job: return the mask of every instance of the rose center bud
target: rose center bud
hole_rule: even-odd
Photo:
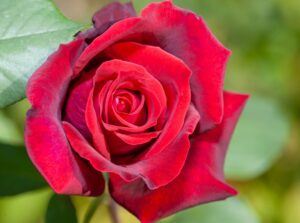
[[[118,112],[129,113],[131,109],[131,105],[129,101],[123,97],[119,96],[116,96],[114,100],[114,105],[116,109]]]

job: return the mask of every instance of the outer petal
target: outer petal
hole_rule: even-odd
[[[192,145],[190,153],[185,166],[179,176],[172,182],[165,186],[155,190],[149,190],[145,184],[139,180],[128,183],[124,182],[118,175],[111,175],[110,180],[110,192],[113,198],[119,203],[126,208],[136,216],[144,223],[149,223],[172,214],[183,209],[207,202],[223,199],[229,196],[235,195],[236,191],[224,183],[222,167],[223,167],[224,157],[231,136],[236,123],[245,103],[247,96],[228,93],[224,93],[225,105],[225,110],[223,122],[212,130],[208,131],[204,134],[196,137],[192,140]]]
[[[102,193],[104,188],[104,181],[102,175],[94,170],[88,163],[72,152],[65,135],[60,120],[62,103],[66,93],[67,88],[73,74],[72,69],[74,61],[83,50],[84,45],[82,40],[78,40],[66,45],[62,45],[33,75],[29,81],[27,88],[27,96],[33,108],[28,112],[26,123],[25,138],[28,153],[32,161],[51,186],[57,193],[66,194],[91,195],[98,195]]]
[[[92,43],[85,49],[76,62],[75,66],[74,71],[76,75],[80,73],[85,67],[88,63],[95,59],[98,54],[106,48],[115,43],[133,34],[138,27],[139,27],[141,23],[141,19],[139,18],[133,17],[135,18],[129,18],[116,23],[116,24],[112,25],[108,30],[101,35],[94,39]]]
[[[94,27],[84,32],[80,32],[77,36],[78,38],[82,38],[87,40],[88,42],[92,40],[99,35],[100,35],[107,30],[110,26],[119,21],[130,17],[135,17],[136,13],[134,8],[131,2],[125,3],[125,4],[118,2],[113,2],[102,8],[94,14],[93,19],[93,25]]]
[[[191,86],[194,104],[200,112],[201,118],[201,129],[206,130],[221,122],[223,109],[223,84],[225,67],[230,51],[224,48],[213,35],[206,25],[203,19],[191,12],[184,10],[173,5],[171,1],[166,1],[161,3],[152,3],[142,11],[142,18],[145,19],[149,28],[155,35],[162,48],[172,54],[182,59],[188,66],[192,70],[193,74],[191,78]]]

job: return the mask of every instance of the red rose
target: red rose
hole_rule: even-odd
[[[32,76],[27,86],[27,95],[32,107],[28,114],[26,126],[26,141],[28,152],[34,164],[56,192],[61,194],[100,195],[105,187],[102,173],[109,173],[109,190],[114,199],[144,222],[152,222],[181,210],[198,204],[221,199],[237,193],[224,182],[223,166],[226,150],[235,125],[246,101],[248,96],[223,91],[224,71],[230,52],[219,43],[209,30],[202,19],[191,12],[175,7],[171,1],[150,4],[143,10],[140,17],[136,16],[131,4],[114,3],[99,11],[94,17],[94,28],[79,34],[75,40],[59,48]]]

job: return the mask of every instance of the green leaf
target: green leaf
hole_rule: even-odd
[[[76,223],[78,222],[76,214],[76,210],[69,196],[67,196],[53,195],[53,196],[50,200],[47,211],[46,216],[46,223]]]
[[[39,174],[31,163],[26,152],[25,148],[21,146],[11,146],[0,143],[0,196],[14,195],[20,193],[41,188],[46,186],[46,184],[42,177]]]
[[[25,87],[29,77],[45,60],[58,46],[60,43],[70,41],[72,37],[83,26],[65,18],[56,8],[50,0],[1,0],[0,9],[0,13],[1,17],[0,22],[0,107],[4,107],[17,101],[25,97]]]
[[[196,207],[179,213],[173,218],[167,222],[174,223],[216,223],[258,223],[260,222],[252,209],[244,202],[235,198],[232,198],[225,201],[216,202]]]
[[[289,125],[288,120],[273,101],[253,96],[251,97],[239,122],[233,137],[232,142],[229,148],[229,153],[226,161],[225,170],[227,177],[236,180],[248,180],[256,177],[262,174],[269,169],[272,165],[280,156],[289,133]]]

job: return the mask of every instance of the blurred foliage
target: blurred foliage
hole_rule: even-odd
[[[230,145],[225,167],[226,176],[231,179],[240,180],[250,180],[262,174],[272,166],[282,153],[283,146],[287,141],[290,126],[286,117],[282,113],[275,102],[269,99],[252,95],[246,106],[241,118],[238,123]]]
[[[7,197],[1,198],[0,203],[0,222],[3,223],[41,223],[45,215],[48,203],[49,198],[52,193],[49,189],[45,190],[37,191],[27,193],[12,197]]]
[[[50,200],[48,205],[47,212],[45,218],[45,222],[48,223],[68,223],[68,222],[72,223],[76,223],[78,222],[76,212],[76,210],[69,196],[53,195]]]
[[[19,144],[23,142],[23,137],[22,132],[19,131],[19,129],[15,123],[4,114],[4,112],[0,111],[0,124],[1,122],[0,129],[0,142],[7,143],[15,144]]]
[[[235,198],[230,198],[229,200],[223,201],[208,204],[192,208],[182,212],[178,213],[174,218],[170,220],[170,223],[197,223],[201,222],[206,223],[221,223],[219,222],[226,223],[258,223],[260,222],[258,218],[254,212],[248,207],[246,203],[239,200]]]
[[[4,196],[13,195],[32,190],[40,189],[41,188],[47,186],[47,185],[43,179],[32,164],[30,160],[24,147],[22,146],[13,146],[5,144],[0,143],[0,196]]]
[[[226,166],[228,175],[240,192],[239,198],[198,207],[181,213],[174,217],[169,218],[166,222],[182,222],[193,223],[198,217],[203,219],[195,222],[214,223],[225,222],[236,223],[244,222],[239,217],[243,216],[250,223],[293,223],[300,222],[300,126],[300,22],[300,0],[294,0],[197,0],[172,0],[176,4],[190,9],[203,17],[219,40],[227,47],[233,51],[228,67],[226,79],[226,89],[255,94],[252,98],[234,136]],[[43,190],[0,199],[0,223],[38,223],[43,221],[49,199],[52,193],[48,190]],[[29,106],[26,100],[0,111],[0,141],[7,143],[19,144],[23,142],[22,138],[24,126],[25,113]],[[77,21],[88,22],[92,14],[109,0],[54,0],[63,11],[65,15]],[[73,197],[72,200],[76,208],[79,222],[82,222],[89,206],[93,202],[94,198]],[[105,198],[97,210],[91,222],[109,222],[109,200]],[[138,221],[126,211],[119,206],[122,223],[133,223]],[[147,0],[133,0],[138,11],[151,1]],[[219,219],[220,214],[223,218]]]

